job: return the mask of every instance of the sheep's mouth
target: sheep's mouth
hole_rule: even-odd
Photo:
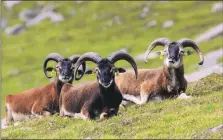
[[[99,79],[99,82],[102,86],[106,88],[110,87],[113,82],[113,80],[112,80],[108,83],[102,83]]]
[[[173,64],[174,64],[174,61],[172,60],[168,61]]]
[[[67,82],[71,80],[72,78],[72,76],[60,76],[59,79],[63,82]]]

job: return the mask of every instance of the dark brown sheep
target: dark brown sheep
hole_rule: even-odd
[[[110,117],[117,114],[118,110],[119,110],[119,106],[122,100],[122,96],[119,90],[116,85],[115,80],[115,72],[122,72],[122,68],[115,68],[114,63],[120,60],[126,60],[131,64],[134,69],[137,79],[137,66],[133,58],[129,55],[122,51],[113,53],[109,58],[103,58],[99,55],[97,53],[91,52],[85,54],[78,59],[76,70],[80,64],[86,61],[91,61],[97,64],[97,67],[91,71],[87,72],[89,74],[93,72],[97,74],[97,81],[91,82],[78,87],[74,87],[70,84],[65,84],[61,90],[60,105],[60,116],[67,116],[84,119],[92,119],[99,115],[101,119]]]

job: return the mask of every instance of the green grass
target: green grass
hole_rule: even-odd
[[[45,78],[42,69],[42,64],[46,55],[52,52],[58,52],[65,56],[69,56],[73,54],[82,54],[89,51],[95,51],[105,57],[113,52],[122,48],[128,46],[130,55],[135,56],[144,53],[149,44],[156,38],[165,36],[173,40],[177,40],[181,38],[188,38],[195,39],[201,33],[222,22],[222,12],[212,13],[211,8],[215,2],[194,1],[170,2],[166,3],[151,1],[121,1],[117,2],[107,1],[99,2],[95,1],[78,4],[70,1],[65,2],[59,1],[54,2],[52,1],[47,2],[41,1],[38,5],[45,5],[50,4],[55,6],[56,10],[64,15],[66,21],[55,24],[48,20],[44,21],[37,25],[26,29],[28,31],[16,36],[7,36],[3,31],[2,38],[2,93],[1,91],[2,110],[3,110],[5,97],[9,94],[14,94],[34,87],[38,87],[48,84],[49,80]],[[38,4],[33,0],[32,2],[23,2],[15,7],[12,11],[8,11],[2,6],[2,17],[9,20],[9,25],[22,24],[18,17],[19,12],[26,8],[31,8]],[[222,47],[222,35],[209,41],[199,44],[204,54]],[[185,72],[188,73],[199,69],[198,63],[199,57],[195,54],[184,58],[185,68]],[[157,58],[158,59],[150,60],[148,64],[141,62],[137,63],[139,68],[153,68],[161,66],[163,63],[161,59]],[[140,20],[139,16],[144,6],[150,5],[149,13],[146,18]],[[174,20],[175,25],[168,29],[162,29],[163,22],[170,19]],[[150,28],[144,26],[151,20],[157,20],[157,26]],[[112,17],[118,16],[122,19],[123,24],[116,24]],[[21,72],[16,76],[10,76],[9,74],[13,69],[17,69]],[[129,67],[131,66],[124,62],[117,62],[116,66]],[[96,79],[94,77],[86,76],[79,82]],[[76,16],[71,16],[71,9],[77,12]],[[109,27],[108,23],[112,21],[114,26]],[[88,63],[90,67],[94,67],[94,64]],[[158,47],[157,49],[162,49],[162,47]],[[0,112],[4,115],[4,111]]]
[[[2,138],[30,138],[34,139],[40,137],[45,139],[50,138],[76,138],[80,139],[89,137],[97,139],[98,138],[128,138],[135,138],[139,139],[148,138],[163,138],[167,139],[171,138],[184,139],[207,138],[216,139],[223,138],[220,131],[214,134],[209,134],[208,130],[221,124],[223,120],[222,115],[223,115],[222,108],[222,94],[223,90],[222,83],[223,83],[222,74],[213,74],[195,83],[189,84],[188,93],[192,94],[194,98],[185,100],[174,99],[161,102],[151,102],[144,105],[132,105],[126,108],[121,108],[117,116],[111,118],[103,121],[97,120],[86,121],[72,118],[66,119],[56,116],[28,121],[23,124],[2,130]],[[196,86],[196,90],[192,89]]]
[[[73,54],[82,54],[89,51],[95,51],[105,57],[113,52],[125,47],[128,47],[130,53],[133,57],[139,54],[144,53],[149,44],[156,38],[165,36],[173,40],[177,40],[181,38],[189,38],[194,39],[205,31],[221,23],[222,23],[222,12],[212,13],[211,11],[212,5],[216,2],[208,1],[175,1],[166,3],[151,1],[121,1],[117,2],[113,1],[94,1],[84,2],[80,4],[70,1],[55,1],[57,2],[50,1],[46,2],[42,1],[38,4],[43,5],[51,4],[56,7],[56,11],[64,15],[66,21],[55,24],[48,20],[44,21],[39,24],[29,28],[26,28],[26,32],[15,36],[7,36],[4,31],[2,34],[2,48],[1,61],[2,65],[1,70],[1,113],[3,117],[5,113],[4,108],[5,97],[9,94],[15,94],[34,87],[38,87],[46,85],[50,81],[44,75],[42,69],[42,63],[47,54],[54,52],[58,52],[65,56],[70,56]],[[12,10],[8,12],[2,5],[1,9],[3,18],[9,20],[9,25],[22,24],[18,17],[19,12],[26,8],[32,8],[38,3],[34,1],[22,2]],[[222,35],[209,41],[198,44],[204,54],[217,49],[222,48]],[[184,58],[185,68],[185,72],[188,73],[199,69],[198,63],[200,58],[195,54]],[[137,62],[139,68],[153,68],[161,66],[164,63],[158,58],[153,60],[149,60],[148,64],[141,62]],[[149,13],[146,18],[140,20],[139,16],[144,6],[150,5]],[[162,29],[163,22],[172,19],[176,23],[170,29]],[[152,28],[148,28],[144,25],[153,20],[157,20],[157,25]],[[112,17],[117,15],[122,19],[123,24],[116,24]],[[76,83],[88,80],[94,80],[95,76],[86,76],[81,80]],[[21,72],[16,76],[10,76],[10,71],[17,69]],[[130,67],[130,65],[122,61],[117,63],[116,66]],[[71,16],[71,9],[77,12],[76,16]],[[105,134],[104,137],[113,137],[114,135]],[[112,21],[114,26],[109,27],[108,23]],[[95,66],[91,63],[87,63],[90,68]],[[73,136],[80,133],[79,131],[74,131]],[[60,132],[61,136],[67,134]],[[157,50],[163,48],[157,46]],[[98,17],[95,19],[95,14]],[[17,134],[16,132],[13,136]]]

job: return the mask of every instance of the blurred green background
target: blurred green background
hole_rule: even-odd
[[[49,80],[45,77],[42,68],[44,58],[51,52],[57,52],[66,57],[76,54],[82,54],[89,51],[93,51],[98,53],[104,57],[106,57],[113,52],[122,49],[126,49],[134,58],[138,55],[143,54],[148,46],[154,39],[165,36],[172,40],[176,40],[184,38],[196,39],[199,35],[217,25],[222,24],[222,11],[212,12],[213,5],[217,2],[209,1],[175,1],[171,2],[159,1],[121,1],[117,2],[113,1],[91,1],[75,2],[71,1],[67,2],[57,1],[55,2],[51,1],[47,2],[41,1],[23,1],[12,8],[7,9],[1,1],[1,5],[2,19],[8,20],[8,27],[19,24],[24,28],[24,32],[14,35],[7,34],[7,29],[2,29],[2,55],[1,59],[2,65],[1,90],[2,112],[4,116],[4,103],[5,97],[9,94],[14,94],[35,87],[39,87],[48,84]],[[59,22],[53,22],[49,19],[44,20],[35,25],[27,27],[25,22],[20,20],[19,15],[26,9],[40,9],[49,5],[53,7],[53,11],[63,16],[63,21]],[[222,35],[198,44],[204,54],[222,48]],[[185,68],[186,74],[199,69],[197,64],[199,57],[195,54],[184,58]],[[146,64],[142,61],[137,61],[138,68],[153,68],[162,66],[163,62],[160,58],[152,59]],[[127,63],[118,61],[117,65],[126,68],[131,66]],[[90,76],[86,76],[78,82],[95,79],[95,77]],[[166,21],[170,21],[174,24],[166,28],[163,27]],[[94,67],[94,64],[88,63],[90,67]],[[162,47],[157,47],[157,49],[162,49]]]

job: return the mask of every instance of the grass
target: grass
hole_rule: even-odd
[[[210,1],[176,1],[164,3],[160,1],[102,1],[90,1],[79,4],[71,1],[40,1],[42,2],[30,1],[22,2],[14,7],[11,11],[5,10],[1,0],[1,6],[2,18],[9,20],[9,25],[12,26],[16,24],[23,24],[18,17],[19,13],[26,8],[32,8],[37,5],[41,6],[50,4],[54,6],[56,11],[64,15],[65,21],[58,23],[53,23],[48,20],[44,21],[37,25],[27,28],[24,33],[14,36],[8,36],[2,32],[1,75],[1,116],[5,115],[4,106],[5,97],[9,94],[15,94],[34,87],[40,87],[49,83],[49,79],[45,78],[42,69],[42,63],[47,54],[54,52],[58,52],[65,56],[70,56],[73,54],[82,54],[89,51],[96,51],[104,57],[108,56],[112,52],[127,47],[130,54],[134,57],[139,54],[144,53],[149,44],[156,38],[165,36],[173,40],[177,40],[181,38],[187,38],[194,39],[202,33],[219,24],[222,23],[222,12],[212,13],[211,11],[212,5],[216,2]],[[87,137],[88,131],[97,132],[94,137],[101,138],[115,138],[120,136],[121,134],[114,135],[115,131],[109,134],[110,125],[106,126],[101,133],[97,129],[102,128],[99,126],[107,124],[106,122],[112,122],[117,119],[117,122],[121,122],[124,117],[115,117],[107,121],[101,122],[72,120],[64,120],[55,116],[49,119],[55,121],[56,126],[47,125],[47,119],[42,119],[25,123],[26,128],[15,127],[12,129],[4,130],[4,137],[31,137],[30,133],[37,132],[32,137],[37,137],[41,134],[46,135],[43,137],[62,137],[69,133],[68,137]],[[123,137],[127,137],[131,138],[135,137],[134,132],[137,131],[136,137],[144,137],[144,135],[148,137],[161,136],[161,129],[149,131],[152,126],[158,127],[159,123],[156,124],[144,116],[143,118],[145,122],[152,123],[146,129],[136,127],[141,122],[134,123],[124,130]],[[206,54],[211,51],[222,48],[222,35],[208,41],[200,43],[199,45],[203,53]],[[185,72],[189,73],[199,69],[198,63],[200,58],[195,54],[184,58],[185,68]],[[163,63],[161,59],[157,58],[150,61],[146,64],[143,62],[137,62],[139,68],[153,68],[161,66]],[[190,129],[186,126],[177,129],[171,128],[172,131],[182,133],[181,137],[193,137],[185,134],[191,134],[191,131],[183,133],[183,129]],[[163,23],[167,20],[174,20],[174,26],[167,29],[162,29]],[[148,14],[144,19],[139,17],[145,6],[150,6]],[[66,123],[71,124],[80,122],[80,125],[68,126],[69,132],[63,131],[57,130],[63,128],[63,126],[67,127]],[[146,112],[153,111],[149,109],[151,105],[159,107],[161,103],[152,103],[144,106]],[[157,25],[151,28],[147,28],[146,24],[153,20],[157,20]],[[199,96],[194,99],[202,102],[202,106],[207,106],[206,99]],[[76,83],[96,79],[92,76],[86,76]],[[131,66],[123,61],[115,65],[126,68]],[[219,91],[214,91],[213,95],[207,95],[208,98],[220,97]],[[10,72],[15,69],[20,70],[19,74],[11,77]],[[122,24],[117,24],[113,16],[118,16],[122,19]],[[84,122],[91,128],[82,132],[78,127],[84,128]],[[180,101],[167,101],[163,104],[175,106],[171,102],[178,104]],[[188,89],[188,93],[195,95],[197,91],[189,91],[196,88],[196,86]],[[137,108],[133,106],[126,110],[131,116],[131,109]],[[73,9],[78,13],[74,16],[70,15]],[[135,122],[133,117],[125,122],[127,126],[129,121]],[[217,125],[217,120],[208,126],[211,127]],[[37,125],[37,127],[29,130],[29,125]],[[91,63],[87,63],[89,68],[95,66]],[[36,131],[43,127],[48,129],[36,132]],[[47,135],[52,132],[57,132],[57,135]],[[130,132],[129,128],[134,126],[134,130]],[[191,109],[191,113],[200,113],[199,111],[195,112]],[[158,46],[155,51],[163,48]],[[22,129],[26,129],[27,133],[19,131],[25,131]],[[165,123],[160,125],[165,128]],[[220,137],[217,134],[212,137]],[[166,133],[163,137],[168,137]],[[171,113],[174,116],[175,111]],[[202,129],[207,127],[201,126]],[[112,23],[112,27],[108,25]],[[220,105],[216,102],[216,106]],[[205,115],[201,111],[201,115]],[[120,112],[120,116],[124,115]],[[195,106],[200,106],[196,103]],[[134,113],[139,113],[138,110]],[[61,121],[62,125],[57,120]]]
[[[65,21],[58,23],[53,23],[48,20],[44,21],[39,24],[29,28],[26,28],[26,32],[15,36],[7,36],[3,31],[2,38],[2,90],[1,94],[2,108],[3,111],[5,97],[9,94],[14,94],[34,87],[38,87],[48,84],[49,80],[45,78],[42,69],[42,64],[46,55],[52,52],[58,52],[65,56],[69,56],[73,54],[82,54],[89,51],[95,51],[105,57],[113,52],[128,46],[129,53],[133,56],[144,53],[148,45],[156,38],[166,36],[173,40],[177,40],[181,38],[188,38],[195,39],[201,33],[222,22],[222,12],[212,13],[211,8],[215,2],[196,1],[172,2],[165,3],[152,1],[133,1],[129,2],[125,1],[114,2],[110,1],[96,2],[98,1],[85,2],[78,4],[70,1],[64,2],[42,1],[38,2],[39,6],[50,4],[54,6],[56,11],[64,15]],[[2,5],[2,17],[9,20],[9,25],[12,26],[16,24],[23,24],[18,17],[19,12],[27,8],[32,8],[38,4],[34,1],[22,2],[9,12]],[[204,54],[222,47],[222,35],[207,42],[200,43],[199,45]],[[185,68],[185,72],[189,73],[200,68],[197,64],[199,57],[195,54],[184,58]],[[158,58],[150,61],[147,65],[143,62],[137,62],[139,68],[153,68],[161,66],[163,64],[161,59]],[[163,22],[172,19],[176,23],[170,29],[162,29]],[[150,6],[149,11],[147,16],[143,19],[139,17],[144,6]],[[150,28],[144,26],[151,20],[157,20],[157,26]],[[118,25],[114,20],[113,16],[119,16],[123,23]],[[117,62],[116,66],[129,67],[131,66],[124,62]],[[10,72],[15,69],[20,70],[19,74],[11,77]],[[96,79],[94,77],[86,76],[79,82]],[[75,10],[77,14],[74,16],[71,15],[71,10]],[[88,67],[93,67],[93,63],[88,63]],[[107,24],[113,22],[113,27]],[[159,47],[155,50],[163,48]],[[4,111],[0,112],[4,115]]]
[[[171,138],[184,139],[204,139],[208,138],[215,139],[222,139],[221,131],[214,134],[210,134],[208,130],[221,124],[223,120],[222,117],[223,114],[222,109],[222,94],[223,90],[222,83],[223,83],[222,74],[213,74],[195,83],[189,84],[188,93],[192,94],[194,98],[185,100],[174,99],[161,102],[151,102],[140,106],[136,105],[132,105],[126,108],[121,108],[117,116],[111,118],[103,121],[97,120],[85,121],[72,118],[66,119],[60,117],[56,115],[52,117],[32,120],[25,122],[24,124],[2,130],[2,138],[17,138],[15,139],[25,138],[29,139],[42,138],[46,139],[51,138],[76,138],[80,139],[89,137],[96,139],[101,138],[105,139],[120,138],[130,139],[135,138],[139,139],[148,138],[162,138],[167,139]],[[192,89],[196,87],[196,90]]]

